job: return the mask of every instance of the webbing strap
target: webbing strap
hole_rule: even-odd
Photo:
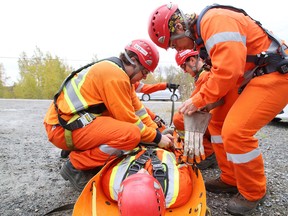
[[[283,58],[287,57],[284,47],[288,48],[286,44],[281,45],[280,39],[279,39],[271,32],[262,26],[262,24],[258,21],[249,16],[246,11],[240,8],[234,7],[229,5],[211,4],[213,5],[206,6],[200,13],[197,19],[196,27],[197,31],[198,38],[195,41],[197,45],[199,45],[203,44],[203,40],[201,36],[200,23],[205,13],[209,10],[213,8],[221,8],[231,10],[237,12],[242,13],[246,16],[253,20],[259,27],[263,29],[263,31],[267,34],[269,38],[278,44],[281,48],[281,57]]]
[[[66,126],[68,127],[66,128],[64,128],[64,133],[66,144],[67,147],[71,150],[75,150],[75,149],[72,137],[72,131],[76,129],[81,128],[89,124],[98,116],[100,116],[100,115],[89,113],[83,112],[82,111],[81,116],[79,114],[75,114],[68,122]]]
[[[168,190],[168,183],[167,178],[168,180],[167,170],[168,172],[167,166],[165,171],[164,166],[164,165],[157,156],[155,150],[151,155],[151,161],[153,169],[153,174],[154,178],[156,178],[159,182],[162,187],[163,191],[166,197]]]
[[[128,169],[126,174],[123,176],[123,180],[122,181],[129,176],[136,173],[145,166],[146,163],[150,158],[153,170],[153,177],[157,179],[161,185],[165,195],[165,197],[168,191],[168,183],[167,178],[168,180],[167,169],[168,171],[167,166],[164,168],[165,165],[162,162],[158,157],[156,153],[156,149],[154,148],[147,148],[147,150],[138,158],[132,162]]]
[[[77,122],[73,123],[73,125],[67,126],[67,122],[62,118],[60,112],[59,114],[59,109],[57,104],[57,100],[67,82],[73,78],[76,74],[89,67],[99,62],[106,60],[110,61],[114,63],[120,67],[121,69],[125,71],[125,68],[122,62],[119,58],[115,57],[110,57],[112,58],[109,58],[93,62],[84,66],[80,68],[75,71],[71,72],[71,74],[67,76],[61,85],[57,93],[55,94],[53,99],[56,111],[58,115],[58,120],[60,125],[64,128],[68,130],[75,130],[75,129],[83,127],[83,124],[81,127],[81,123]],[[100,107],[103,108],[103,106]],[[99,112],[98,114],[100,114]],[[89,111],[89,108],[88,109]]]

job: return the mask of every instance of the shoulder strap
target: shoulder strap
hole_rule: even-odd
[[[274,41],[282,48],[281,51],[283,56],[286,56],[286,54],[282,45],[279,39],[276,38],[271,32],[264,28],[260,22],[254,19],[246,13],[246,11],[240,8],[228,5],[213,4],[208,6],[207,6],[202,10],[197,19],[196,27],[197,31],[198,38],[195,41],[197,45],[199,45],[203,44],[203,40],[201,36],[200,23],[203,17],[207,11],[213,8],[219,8],[228,9],[237,12],[242,13],[246,16],[250,17],[257,25],[263,29],[270,39]]]

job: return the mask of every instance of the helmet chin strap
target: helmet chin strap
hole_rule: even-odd
[[[126,58],[131,64],[133,68],[133,72],[130,76],[128,75],[131,81],[132,79],[132,78],[140,72],[140,68],[138,64],[137,66],[134,61],[133,63],[133,61],[128,55],[126,51],[127,50],[124,50],[124,54]]]
[[[185,25],[185,30],[186,28],[184,35],[185,33],[185,36],[190,38],[190,39],[194,40],[194,38],[191,31],[189,29],[188,22],[186,18],[184,13],[178,8],[178,10],[179,10],[181,15],[183,18]]]
[[[200,69],[201,70],[196,69],[198,68],[199,59],[199,55],[196,59],[196,61],[195,66],[190,66],[189,64],[187,65],[190,69],[191,67],[191,69],[196,75],[194,76],[198,76],[202,70]]]

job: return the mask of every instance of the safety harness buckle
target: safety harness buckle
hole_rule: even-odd
[[[255,55],[257,56],[255,64],[259,66],[263,66],[267,64],[269,59],[268,57],[270,56],[265,52],[260,52],[262,53]]]
[[[94,116],[89,113],[85,112],[87,113],[81,114],[83,113],[78,114],[81,116],[78,118],[79,119],[77,120],[81,122],[83,126],[81,127],[84,127],[92,122],[95,118]]]

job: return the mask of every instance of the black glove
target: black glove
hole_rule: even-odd
[[[171,92],[173,88],[173,90],[179,89],[178,88],[180,85],[179,84],[167,83],[167,87]]]
[[[157,124],[158,128],[161,128],[163,124],[164,126],[166,124],[164,120],[160,117],[157,115],[156,115],[153,121]]]

